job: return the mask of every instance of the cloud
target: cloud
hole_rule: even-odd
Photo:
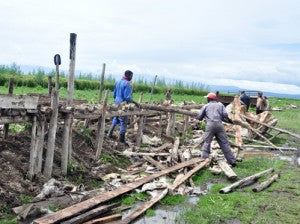
[[[0,0],[1,13],[0,48],[3,53],[0,56],[1,63],[7,64],[12,63],[36,65],[51,67],[53,54],[61,53],[64,70],[68,68],[68,61],[69,33],[73,32],[78,33],[76,63],[76,69],[97,72],[101,67],[102,63],[106,62],[108,71],[112,73],[122,73],[124,69],[131,68],[135,73],[165,76],[169,78],[200,81],[206,83],[212,80],[247,80],[252,82],[275,83],[300,86],[300,65],[299,61],[300,53],[300,15],[298,11],[300,2],[296,0],[263,0],[242,1],[230,0],[225,1],[219,0],[206,1],[190,0],[129,0],[125,1],[119,0],[102,1],[90,0],[84,1],[58,0],[46,1],[26,0],[22,1],[12,0],[8,1]]]

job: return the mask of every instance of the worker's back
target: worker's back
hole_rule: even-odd
[[[228,113],[227,115],[226,109],[222,103],[214,101],[211,101],[203,107],[200,111],[199,116],[198,114],[198,119],[203,120],[201,119],[206,118],[207,121],[221,121],[225,119],[223,118],[228,118]]]
[[[124,77],[115,84],[114,91],[114,102],[115,104],[119,104],[125,101],[130,102],[132,102],[132,98],[131,87],[130,83]]]

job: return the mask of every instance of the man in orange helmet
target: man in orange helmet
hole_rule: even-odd
[[[205,118],[207,122],[206,126],[204,144],[202,148],[202,158],[208,158],[210,153],[210,148],[213,137],[215,137],[228,163],[235,167],[236,163],[236,159],[231,151],[229,142],[222,121],[226,120],[232,123],[228,116],[225,106],[221,103],[216,101],[217,97],[215,93],[210,93],[206,96],[208,103],[201,109],[199,114],[197,118],[201,120]]]

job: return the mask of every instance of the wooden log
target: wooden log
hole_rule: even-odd
[[[50,178],[52,174],[53,163],[55,147],[56,134],[57,128],[58,110],[59,100],[58,93],[57,91],[53,91],[51,100],[52,102],[51,104],[52,112],[49,125],[48,136],[47,147],[46,158],[45,162],[44,169],[43,173],[46,178]]]
[[[109,90],[107,90],[105,94],[105,96],[103,106],[101,119],[98,121],[101,123],[100,128],[98,135],[97,144],[96,158],[100,158],[99,157],[102,151],[103,145],[105,134],[105,125],[106,111],[107,101],[108,103]]]
[[[52,88],[52,76],[48,76],[48,94],[51,98]]]
[[[239,96],[235,96],[233,104],[234,110],[234,119],[238,121],[241,121],[241,102]],[[242,127],[238,125],[235,125],[235,131],[236,129],[235,137],[235,141],[236,145],[240,148],[241,147],[243,143],[242,134]]]
[[[11,95],[13,94],[14,83],[14,79],[13,78],[9,78],[8,89],[8,94]],[[4,124],[3,131],[3,138],[6,139],[7,139],[8,135],[9,128],[9,124]]]
[[[159,162],[153,159],[149,156],[143,156],[144,159],[156,167],[157,169],[162,170],[166,169],[166,167]]]
[[[94,218],[100,215],[105,213],[106,212],[110,211],[115,208],[121,205],[119,204],[121,203],[115,203],[113,204],[100,206],[100,207],[93,209],[87,212],[73,218],[66,221],[61,222],[61,224],[80,224],[84,222]]]
[[[0,95],[0,108],[3,109],[27,109],[25,110],[32,109],[37,109],[38,101],[39,97],[34,96],[20,95],[14,95],[16,96],[8,95]]]
[[[69,106],[73,104],[74,92],[74,85],[75,71],[75,67],[76,49],[76,44],[77,34],[73,33],[70,33],[70,49],[69,60],[70,58],[69,67],[68,86],[68,92],[67,105]]]
[[[219,166],[226,176],[230,179],[236,179],[237,177],[237,176],[233,170],[231,168],[227,162],[223,160],[218,160],[217,162]]]
[[[179,186],[187,180],[195,173],[204,167],[209,166],[209,165],[211,162],[211,158],[207,158],[198,165],[196,166],[181,178],[176,181],[174,181],[174,182],[169,188],[170,191],[173,191]]]
[[[32,126],[31,143],[30,157],[29,170],[29,179],[32,180],[34,176],[34,168],[35,162],[34,160],[36,156],[36,140],[37,122],[37,116],[35,116],[33,117]]]
[[[102,95],[104,84],[104,78],[106,65],[107,64],[103,63],[102,71],[100,81],[99,92],[99,96],[98,103],[100,104],[102,101]]]
[[[0,116],[0,125],[3,124],[18,123],[23,123],[31,120],[30,116],[16,116],[12,117]]]
[[[226,187],[221,189],[220,192],[221,194],[222,192],[222,194],[231,192],[232,190],[242,185],[243,184],[252,180],[255,180],[262,176],[266,174],[272,173],[275,170],[272,168],[266,170],[255,174],[242,179]]]
[[[252,189],[254,193],[255,192],[259,192],[267,188],[268,187],[279,178],[279,174],[274,174],[272,177],[261,183],[256,186]]]
[[[144,125],[144,116],[140,116],[138,125],[138,129],[136,139],[136,143],[138,147],[140,147],[142,140]],[[143,93],[141,93],[140,96],[139,100],[139,104],[143,103],[142,102]]]
[[[144,203],[140,206],[134,211],[124,219],[121,221],[117,223],[119,224],[126,224],[130,223],[142,214],[148,209],[152,207],[155,204],[166,196],[168,192],[168,190],[167,188],[157,193],[157,195],[152,198],[148,201]]]
[[[112,215],[100,218],[83,223],[86,224],[101,224],[108,223],[118,220],[122,218],[122,215],[120,214],[115,214],[113,215]]]
[[[172,172],[185,167],[190,166],[203,160],[199,158],[195,158],[190,160],[176,165],[155,173],[143,178],[131,183],[126,184],[116,189],[109,192],[106,192],[95,197],[84,201],[54,213],[45,216],[35,220],[34,223],[44,224],[51,223],[56,223],[60,221],[74,216],[74,214],[77,214],[81,212],[84,212],[102,203],[118,196],[125,193],[137,188],[144,184],[149,182],[154,179]]]
[[[296,138],[300,139],[300,135],[286,130],[280,128],[274,127],[265,123],[262,122],[249,117],[244,115],[240,115],[243,117],[253,122],[260,124],[269,128],[277,131],[283,133],[287,134]]]

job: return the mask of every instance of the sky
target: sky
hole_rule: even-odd
[[[300,0],[294,0],[146,0],[43,0],[0,0],[1,17],[0,22],[0,64],[36,65],[38,66],[53,67],[53,56],[58,53],[62,58],[62,69],[68,69],[69,59],[69,33],[77,33],[76,69],[87,72],[100,73],[103,62],[107,65],[107,74],[121,74],[128,69],[139,75],[164,77],[215,85],[237,86],[241,88],[281,93],[300,94]]]

